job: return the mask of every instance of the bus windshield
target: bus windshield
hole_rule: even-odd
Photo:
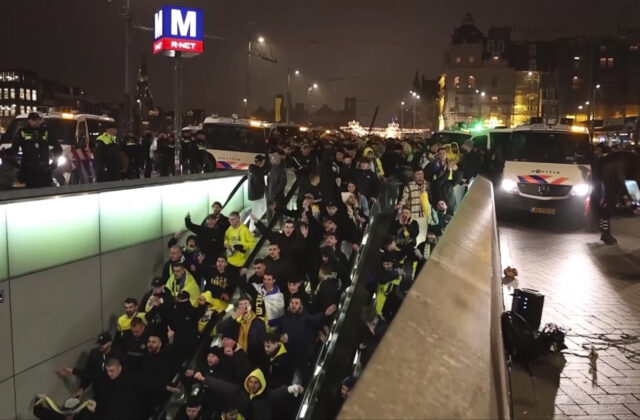
[[[589,164],[589,137],[587,134],[546,132],[514,132],[511,137],[508,148],[507,156],[507,160],[529,162],[559,163],[578,164]]]
[[[204,124],[203,129],[206,136],[206,149],[213,149],[253,153],[265,153],[266,149],[265,134],[264,129],[235,125],[210,123],[212,124]]]

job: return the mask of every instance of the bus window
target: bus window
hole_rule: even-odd
[[[242,126],[218,124],[204,124],[203,129],[206,136],[206,145],[207,149],[234,151],[259,154],[265,152],[266,148],[264,130],[260,128],[253,128]]]

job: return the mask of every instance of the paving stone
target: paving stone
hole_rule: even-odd
[[[570,405],[556,405],[556,407],[560,409],[564,414],[569,415],[575,415],[586,414],[586,412],[579,407],[581,406],[574,404]]]
[[[617,385],[615,386],[603,386],[602,388],[609,394],[640,394],[640,386],[629,386]]]
[[[580,405],[581,408],[589,414],[632,414],[623,404],[606,404],[588,405]]]
[[[615,403],[619,404],[626,403],[640,403],[640,401],[634,395],[630,394],[609,395],[607,394],[604,395],[594,395],[592,396],[598,403],[603,404],[611,404]]]

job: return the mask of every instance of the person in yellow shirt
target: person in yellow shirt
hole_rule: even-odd
[[[229,264],[237,269],[243,267],[256,244],[256,240],[254,236],[250,231],[248,227],[241,223],[240,217],[238,212],[232,212],[229,216],[229,221],[230,225],[225,234],[224,244]]]
[[[119,317],[117,321],[117,331],[121,334],[125,331],[129,330],[131,325],[132,320],[137,317],[141,319],[146,323],[145,314],[138,311],[138,301],[134,298],[126,298],[124,301],[124,314]]]
[[[173,273],[169,278],[165,286],[169,289],[172,295],[176,297],[180,291],[185,290],[189,293],[190,302],[194,307],[198,307],[198,299],[200,295],[200,289],[198,284],[192,274],[188,272],[182,263],[173,263]]]

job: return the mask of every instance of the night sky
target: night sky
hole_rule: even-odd
[[[345,96],[357,96],[359,120],[368,124],[376,104],[381,106],[377,125],[382,125],[399,112],[399,103],[408,93],[416,69],[428,77],[435,77],[441,71],[442,59],[454,26],[460,25],[465,12],[471,12],[479,29],[485,33],[490,26],[512,26],[514,39],[543,39],[574,35],[615,35],[617,26],[640,27],[640,0],[552,0],[465,0],[430,1],[424,0],[216,0],[130,0],[139,25],[152,26],[154,10],[164,4],[201,7],[205,13],[205,33],[226,37],[226,41],[205,40],[205,53],[199,57],[185,60],[185,107],[203,108],[222,115],[241,111],[245,88],[247,38],[250,31],[264,35],[279,63],[273,64],[253,58],[251,76],[253,108],[259,103],[271,108],[273,95],[285,92],[287,68],[299,68],[305,76],[292,82],[294,102],[305,102],[307,86],[319,82],[320,90],[311,94],[313,109],[325,104],[342,109]],[[103,101],[120,100],[123,91],[124,21],[120,14],[123,0],[0,0],[0,68],[34,69],[42,76],[85,88],[93,99]],[[151,54],[152,32],[134,31],[132,65],[134,73],[144,55],[148,59],[151,86],[158,106],[169,108],[172,100],[172,59]],[[344,80],[327,82],[327,78]]]

